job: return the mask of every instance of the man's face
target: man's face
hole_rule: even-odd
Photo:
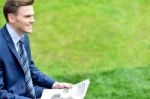
[[[12,25],[16,32],[20,34],[18,35],[22,35],[24,32],[31,33],[32,31],[32,24],[34,21],[34,17],[33,19],[34,13],[33,6],[31,5],[29,6],[23,6],[19,8],[16,15],[14,15],[13,24]]]

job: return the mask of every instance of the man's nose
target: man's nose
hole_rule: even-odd
[[[35,22],[34,17],[31,17],[31,23],[34,23]]]

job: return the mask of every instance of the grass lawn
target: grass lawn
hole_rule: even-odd
[[[90,78],[91,82],[88,92],[85,99],[150,99],[150,34],[150,17],[150,0],[126,0],[122,1],[118,0],[37,0],[34,5],[35,11],[35,19],[36,21],[33,27],[33,32],[30,36],[31,45],[33,57],[37,66],[41,71],[57,80],[62,81],[66,81],[76,83],[87,78]],[[5,22],[2,13],[2,5],[4,1],[0,0],[0,27],[2,27]]]

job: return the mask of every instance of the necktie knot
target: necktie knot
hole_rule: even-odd
[[[23,40],[21,38],[18,42],[19,47],[20,46],[23,46]]]
[[[20,57],[22,54],[23,52],[24,54],[23,43],[22,39],[21,38],[18,42],[18,53]]]

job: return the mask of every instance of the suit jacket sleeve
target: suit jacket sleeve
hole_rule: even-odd
[[[34,84],[44,87],[49,88],[51,88],[55,81],[51,78],[50,78],[38,70],[36,66],[35,66],[31,56],[30,45],[29,40],[27,35],[25,33],[25,39],[23,39],[27,41],[23,41],[26,43],[24,44],[27,44],[26,48],[29,60],[30,67],[33,83],[34,81]]]
[[[0,59],[0,97],[1,99],[29,99],[29,98],[23,96],[20,96],[15,94],[10,93],[7,90],[5,90],[3,78],[5,76],[2,70],[2,62],[1,59]],[[0,54],[1,55],[1,54]],[[0,58],[1,58],[1,57]]]

